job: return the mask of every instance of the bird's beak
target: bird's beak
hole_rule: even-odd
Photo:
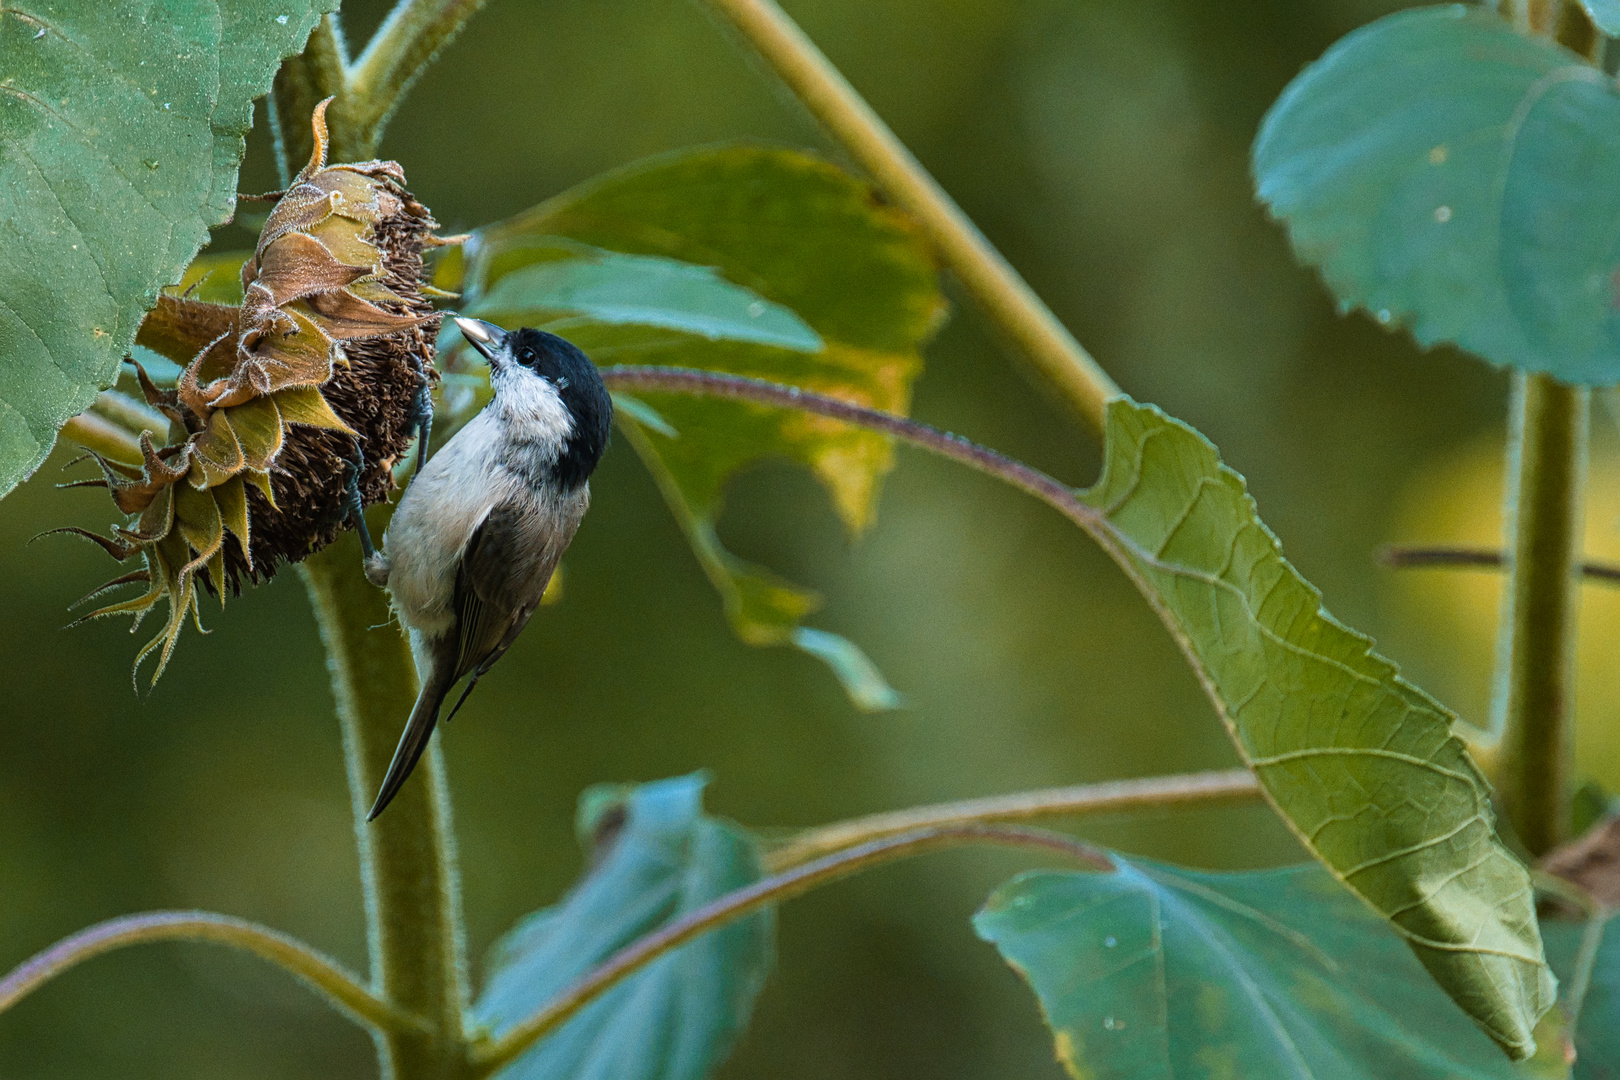
[[[466,339],[486,360],[493,364],[497,353],[504,343],[507,335],[501,328],[485,321],[458,316],[453,318],[458,329]]]

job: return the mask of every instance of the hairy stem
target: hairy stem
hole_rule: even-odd
[[[710,4],[736,27],[820,122],[873,176],[882,189],[915,217],[947,266],[954,272],[997,327],[1018,345],[1050,387],[1100,434],[1103,429],[1105,404],[1121,391],[1021,277],[799,27],[771,0],[709,0]]]
[[[1516,374],[1504,502],[1510,569],[1501,615],[1492,730],[1499,734],[1500,755],[1496,780],[1508,821],[1531,853],[1538,856],[1555,847],[1566,835],[1573,739],[1570,723],[1580,584],[1583,500],[1588,431],[1588,392],[1540,374]]]
[[[89,959],[125,946],[162,941],[188,941],[220,943],[258,956],[301,979],[361,1025],[380,1031],[420,1030],[423,1022],[374,995],[342,966],[301,941],[271,929],[233,917],[201,911],[159,911],[121,917],[88,927],[30,958],[0,980],[0,1013],[56,976]]]
[[[485,0],[400,0],[361,54],[349,68],[346,88],[330,112],[350,135],[351,141],[344,146],[347,156],[335,160],[358,160],[374,156],[386,123],[412,84],[482,5]]]
[[[1377,556],[1382,564],[1397,569],[1420,568],[1467,568],[1500,569],[1508,562],[1502,552],[1495,550],[1445,546],[1390,545],[1381,550]],[[1620,585],[1620,565],[1585,560],[1580,567],[1581,576],[1591,581],[1611,585]]]
[[[1033,820],[1048,817],[1074,817],[1145,809],[1253,803],[1262,800],[1257,780],[1247,769],[1235,769],[1060,787],[918,807],[868,816],[805,830],[767,854],[767,868],[778,873],[827,854],[878,839],[922,828]]]
[[[930,827],[879,839],[832,854],[759,881],[721,897],[626,946],[499,1039],[474,1048],[471,1057],[475,1076],[486,1076],[506,1066],[606,990],[660,956],[702,934],[766,906],[776,904],[871,866],[945,847],[976,842],[1038,848],[1059,853],[1101,872],[1113,871],[1113,864],[1103,851],[1074,838],[1042,830],[971,824]]]
[[[400,1080],[445,1080],[459,1075],[464,1062],[463,1012],[467,1001],[466,968],[456,858],[445,769],[437,742],[431,745],[418,774],[374,823],[365,820],[416,694],[416,674],[407,646],[391,622],[386,596],[363,578],[358,540],[352,532],[300,564],[326,652],[342,735],[361,867],[374,992],[395,1007],[426,1018],[429,1030],[384,1032],[378,1038],[384,1076]]]

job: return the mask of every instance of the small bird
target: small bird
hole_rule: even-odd
[[[588,480],[609,443],[613,403],[595,366],[581,350],[561,337],[528,327],[509,332],[481,320],[458,317],[453,320],[464,337],[490,364],[494,399],[425,464],[404,493],[384,538],[385,554],[364,543],[366,577],[389,590],[395,611],[407,631],[422,687],[368,818],[374,820],[399,791],[425,749],[447,694],[462,677],[471,677],[450,715],[454,715],[481,676],[507,651],[534,613],[562,554],[573,538],[589,503]]]

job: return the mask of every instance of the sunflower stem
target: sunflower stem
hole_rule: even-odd
[[[358,160],[374,156],[388,120],[412,85],[467,22],[483,5],[484,0],[400,0],[358,58],[348,67],[346,85],[332,111],[351,142],[344,144],[347,155],[333,160]]]
[[[1504,508],[1509,574],[1500,623],[1492,731],[1499,734],[1499,755],[1495,778],[1507,819],[1532,855],[1540,855],[1556,846],[1566,835],[1573,747],[1571,720],[1582,558],[1583,494],[1588,435],[1588,392],[1540,374],[1515,374]]]
[[[416,675],[408,648],[391,621],[386,595],[365,580],[356,535],[350,532],[300,565],[325,648],[342,735],[361,866],[373,993],[396,1009],[426,1018],[432,1027],[427,1032],[387,1031],[376,1036],[383,1076],[399,1080],[446,1080],[462,1075],[465,1063],[463,1014],[467,1001],[466,962],[459,879],[445,767],[437,742],[432,744],[418,773],[374,823],[365,821],[417,692]]]

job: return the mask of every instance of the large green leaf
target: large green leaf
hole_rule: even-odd
[[[1575,1027],[1576,1064],[1574,1070],[1575,1080],[1620,1080],[1620,929],[1614,912],[1604,911],[1586,924],[1547,919],[1542,924],[1548,960],[1560,979],[1562,991],[1578,1000],[1567,1001],[1566,1008]]]
[[[1243,757],[1286,822],[1325,866],[1388,920],[1450,995],[1510,1053],[1521,1057],[1533,1049],[1532,1028],[1554,1001],[1554,982],[1543,961],[1528,873],[1495,837],[1488,785],[1451,729],[1453,718],[1440,704],[1399,678],[1394,665],[1371,650],[1372,643],[1323,612],[1320,594],[1283,558],[1278,540],[1261,522],[1241,477],[1221,463],[1214,447],[1197,432],[1155,409],[1121,398],[1109,405],[1104,475],[1082,498],[1102,517],[1094,530],[1155,606],[1190,660]]]
[[[794,314],[822,342],[807,350],[808,339],[768,341],[702,327],[587,317],[590,309],[556,326],[600,363],[668,364],[731,372],[796,385],[899,414],[908,411],[911,385],[921,370],[920,350],[945,312],[934,263],[908,220],[880,200],[870,186],[805,153],[755,146],[730,146],[655,158],[587,183],[513,219],[479,230],[465,254],[446,261],[440,284],[466,290],[470,304],[483,308],[509,304],[507,283],[534,270],[558,237],[622,254],[682,261],[688,280],[707,273],[755,296],[752,323]],[[713,530],[729,477],[762,457],[779,456],[807,465],[832,495],[835,508],[853,533],[870,522],[881,478],[892,464],[888,438],[821,418],[731,401],[648,394],[648,402],[669,424],[662,430],[629,420],[625,432],[654,475],[722,599],[735,632],[754,645],[792,644],[828,662],[856,704],[870,708],[892,707],[898,699],[858,647],[838,636],[800,624],[820,603],[816,596],[724,551]],[[635,291],[623,277],[597,292]]]
[[[1235,874],[1202,873],[1116,856],[1113,873],[1045,872],[1026,873],[1001,886],[974,919],[975,927],[1033,987],[1054,1034],[1059,1057],[1073,1076],[1090,1080],[1219,1080],[1238,1077],[1311,1080],[1523,1080],[1524,1075],[1568,1076],[1559,1045],[1527,1067],[1516,1067],[1447,999],[1388,926],[1317,865]]]
[[[158,289],[178,279],[214,226],[229,218],[254,97],[265,92],[281,59],[299,51],[321,13],[337,8],[337,0],[177,0],[157,6],[146,0],[27,0],[0,6],[0,275],[0,495],[10,490],[45,459],[59,427],[114,381],[143,313],[154,304]]]
[[[580,801],[580,836],[592,854],[593,866],[561,903],[522,920],[492,951],[486,985],[473,1010],[474,1020],[498,1037],[622,947],[673,918],[761,878],[761,863],[756,844],[735,825],[704,815],[701,802],[705,779],[699,774],[637,786],[607,785],[587,791]],[[703,1080],[726,1056],[745,1025],[774,958],[774,913],[768,909],[706,934],[665,955],[613,987],[497,1075],[510,1080]]]
[[[1486,8],[1455,5],[1396,13],[1348,35],[1291,83],[1264,121],[1253,150],[1259,195],[1287,225],[1298,257],[1319,267],[1343,307],[1364,306],[1385,323],[1408,323],[1419,342],[1451,341],[1494,362],[1590,385],[1620,381],[1620,316],[1615,308],[1620,242],[1620,93],[1603,73],[1552,42],[1522,35]]]

